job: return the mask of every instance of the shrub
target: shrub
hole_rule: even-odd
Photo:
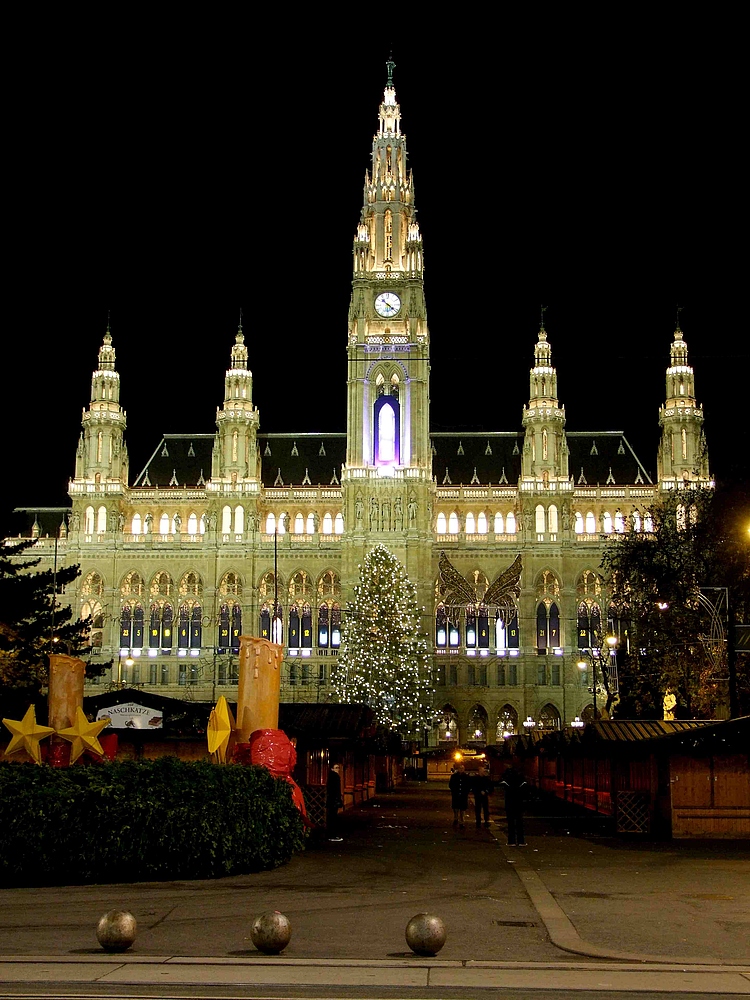
[[[36,885],[219,877],[275,867],[285,862],[304,845],[303,822],[291,799],[291,785],[272,777],[265,768],[250,766],[218,766],[206,761],[185,763],[171,756],[152,761],[116,763],[56,769],[45,765],[0,763],[0,883],[7,885]]]

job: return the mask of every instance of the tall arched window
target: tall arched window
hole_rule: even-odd
[[[84,530],[86,535],[92,535],[94,532],[95,514],[93,506],[90,506],[85,509],[84,522]]]
[[[452,512],[449,516],[448,523],[448,533],[453,534],[458,534],[459,530],[459,523],[458,516],[456,512]]]
[[[312,512],[307,515],[306,524],[306,533],[311,535],[315,533],[315,516]]]
[[[296,603],[290,607],[289,614],[289,621],[288,644],[290,649],[298,649],[300,646],[300,618],[299,609]]]
[[[266,517],[265,532],[267,534],[272,535],[276,533],[276,518],[274,512],[269,512]]]
[[[437,516],[436,523],[436,532],[439,534],[443,534],[447,533],[447,523],[446,518],[444,513],[439,512]]]
[[[400,434],[400,408],[398,399],[393,394],[384,394],[377,397],[374,408],[374,424],[375,432],[374,451],[375,465],[380,466],[399,465]]]
[[[609,534],[613,532],[613,527],[611,514],[607,511],[605,511],[602,518],[603,522],[603,530],[605,534]]]
[[[235,508],[234,515],[234,530],[235,534],[243,534],[245,529],[245,515],[244,506],[239,505]]]
[[[322,533],[328,535],[332,534],[333,530],[333,523],[332,516],[330,512],[326,512],[324,515],[322,525]]]
[[[544,534],[545,530],[545,511],[543,505],[540,504],[535,507],[535,529],[537,534]]]
[[[107,514],[106,507],[100,506],[97,512],[97,525],[96,530],[98,534],[102,534],[106,532],[107,528]]]
[[[168,514],[165,512],[160,516],[159,529],[160,534],[165,536],[170,533],[170,520]]]
[[[330,640],[330,614],[328,604],[324,604],[319,608],[318,615],[318,646],[322,648],[327,648]]]
[[[651,514],[647,511],[644,516],[643,528],[644,532],[651,533],[653,532],[653,520]]]
[[[615,514],[614,523],[614,528],[615,532],[620,533],[625,533],[625,527],[624,518],[620,509],[617,509]]]
[[[507,704],[500,709],[496,730],[496,740],[499,742],[514,735],[518,732],[518,712],[511,706]]]
[[[187,530],[189,535],[194,536],[198,534],[198,520],[197,516],[194,512],[189,515],[188,520],[188,526]]]
[[[575,521],[574,530],[576,534],[584,534],[584,522],[582,513],[579,511],[575,511]]]
[[[472,512],[468,512],[466,516],[465,526],[465,530],[467,534],[474,534],[476,531],[474,514]]]
[[[338,535],[343,534],[344,530],[344,525],[343,514],[340,512],[338,512],[335,517],[334,524],[334,533]]]
[[[134,514],[132,521],[131,530],[132,534],[136,535],[140,535],[142,530],[142,520],[140,514]]]
[[[537,653],[542,655],[547,653],[549,649],[559,648],[561,644],[560,639],[560,617],[558,605],[553,602],[541,601],[537,608]]]
[[[502,513],[496,512],[494,516],[494,534],[503,534],[505,529],[504,528],[504,519]]]
[[[448,623],[446,607],[441,602],[436,609],[435,640],[436,647],[444,649],[447,645],[447,629]]]
[[[551,504],[548,509],[548,518],[549,532],[555,535],[558,531],[558,511],[555,504]]]
[[[633,531],[640,532],[642,527],[640,514],[638,510],[633,510],[631,517],[632,517]]]
[[[515,515],[512,511],[507,514],[506,521],[506,530],[505,528],[507,534],[515,534],[517,529]]]
[[[486,514],[481,511],[477,518],[477,533],[482,534],[486,534],[488,531],[488,526]]]
[[[299,512],[295,515],[294,528],[294,534],[305,534],[304,516]]]

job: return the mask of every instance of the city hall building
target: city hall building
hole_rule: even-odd
[[[668,364],[655,472],[650,475],[622,432],[570,433],[558,391],[552,346],[543,325],[527,345],[530,370],[527,399],[519,399],[520,428],[477,433],[430,433],[430,339],[423,279],[423,250],[397,97],[390,74],[378,116],[360,219],[356,225],[347,341],[347,421],[340,434],[320,434],[305,426],[296,433],[260,433],[251,366],[263,379],[262,358],[250,356],[242,328],[227,337],[227,373],[216,372],[217,424],[203,433],[164,435],[143,469],[130,468],[114,341],[108,327],[96,363],[76,456],[71,455],[70,510],[38,512],[30,519],[43,565],[79,563],[82,576],[63,598],[91,622],[96,657],[114,662],[111,673],[88,686],[89,695],[111,683],[201,701],[235,697],[240,634],[271,636],[284,646],[282,701],[335,701],[330,677],[341,645],[342,624],[364,555],[378,542],[397,556],[415,585],[432,647],[437,720],[429,742],[494,743],[525,724],[557,729],[591,713],[591,673],[578,668],[581,646],[595,656],[603,634],[616,629],[599,575],[603,544],[609,533],[649,529],[650,508],[661,491],[710,482],[708,458],[685,340],[679,327],[663,351]],[[505,582],[517,578],[517,592],[509,602]]]

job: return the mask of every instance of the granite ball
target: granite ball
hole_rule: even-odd
[[[258,950],[267,954],[278,954],[287,946],[291,938],[291,924],[288,918],[279,911],[269,911],[258,916],[254,921],[251,928],[251,938],[253,943]]]
[[[446,939],[446,930],[443,921],[436,915],[425,913],[420,913],[411,918],[406,927],[405,935],[408,946],[417,955],[434,956],[444,946]]]
[[[106,952],[123,952],[132,946],[136,938],[137,930],[137,923],[132,913],[124,910],[113,909],[106,912],[97,923],[96,935],[100,945]]]

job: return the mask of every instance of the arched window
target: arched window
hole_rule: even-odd
[[[542,601],[537,606],[537,654],[546,654],[549,649],[556,649],[561,647],[560,632],[560,617],[558,605],[554,602]]]
[[[171,603],[159,601],[152,603],[150,610],[149,643],[149,647],[153,649],[160,649],[164,652],[170,652],[173,646],[173,625],[174,613]]]
[[[330,512],[326,512],[324,515],[322,525],[322,534],[328,535],[332,534],[333,530],[333,523],[332,516]]]
[[[548,509],[548,518],[549,532],[555,535],[558,531],[558,511],[555,504],[551,504]]]
[[[472,512],[468,512],[466,516],[465,526],[465,530],[467,534],[473,534],[476,532],[474,515]]]
[[[343,514],[340,512],[338,512],[335,517],[334,524],[334,533],[338,535],[343,534],[344,530],[344,525]]]
[[[623,515],[620,509],[617,509],[615,514],[614,523],[614,528],[615,532],[620,533],[625,533],[625,524]]]
[[[188,534],[194,536],[198,534],[198,520],[197,516],[194,512],[189,515],[188,520]]]
[[[458,727],[458,715],[452,705],[445,705],[440,714],[438,726],[438,741],[457,745],[459,732]]]
[[[297,604],[293,604],[290,608],[289,613],[289,623],[288,644],[290,649],[298,649],[300,646],[300,619],[299,610]]]
[[[312,612],[310,604],[306,603],[302,607],[300,627],[301,627],[301,642],[302,648],[312,648]]]
[[[612,518],[609,512],[605,511],[603,515],[603,530],[605,534],[610,534],[613,530]]]
[[[493,528],[495,534],[504,534],[504,519],[502,513],[496,512],[494,516],[494,530]]]
[[[181,519],[179,514],[175,513],[171,519],[170,528],[170,534],[177,534],[181,533]]]
[[[98,534],[102,534],[106,532],[107,526],[107,514],[106,507],[100,506],[97,512],[97,525],[96,530]]]
[[[262,638],[270,641],[271,625],[271,612],[268,605],[264,604],[260,610],[259,630],[261,639]],[[227,636],[228,634],[228,619],[227,621]]]
[[[576,534],[584,534],[584,522],[582,513],[579,511],[575,511],[575,515],[574,530]]]
[[[586,534],[597,534],[596,519],[594,513],[591,511],[587,512],[585,521],[586,527]]]
[[[235,534],[243,534],[245,529],[245,515],[244,506],[239,505],[235,508],[234,515],[234,530]]]
[[[331,610],[331,644],[332,648],[339,648],[341,640],[341,609],[339,603],[334,603]]]
[[[140,514],[134,514],[132,521],[131,532],[135,535],[140,535],[142,531],[142,520]]]
[[[139,602],[128,602],[122,606],[120,625],[120,647],[124,649],[139,649],[143,647],[144,639],[144,608]]]
[[[87,621],[89,625],[89,645],[95,649],[100,649],[103,644],[103,634],[104,618],[102,606],[98,601],[87,601],[82,604],[80,617],[82,621]]]
[[[514,535],[517,529],[516,524],[516,520],[514,512],[511,511],[507,514],[506,519],[506,533],[509,534]]]
[[[448,533],[453,534],[458,534],[459,530],[459,523],[458,516],[456,512],[452,512],[449,516],[448,523]]]
[[[436,647],[444,649],[447,645],[447,624],[448,626],[447,612],[444,604],[440,603],[436,610],[435,641]]]
[[[545,531],[545,511],[543,505],[540,504],[535,507],[535,529],[537,534],[543,534]]]
[[[305,532],[304,518],[302,514],[298,512],[295,516],[294,529],[294,534],[304,534]]]
[[[84,528],[85,534],[90,535],[94,534],[94,514],[95,514],[93,506],[86,507],[84,518]]]
[[[633,531],[640,532],[642,527],[640,514],[638,510],[634,510],[631,515],[633,527]]]
[[[320,576],[317,587],[320,599],[331,598],[337,598],[341,596],[341,585],[339,575],[329,569]]]
[[[643,527],[644,532],[652,533],[654,529],[653,528],[653,520],[651,514],[647,511],[644,516],[644,520]]]
[[[496,732],[496,739],[498,743],[516,734],[518,730],[518,712],[511,706],[506,704],[499,711]]]
[[[506,623],[502,617],[497,613],[495,620],[495,646],[498,651],[503,651],[508,648]]]
[[[280,536],[286,533],[289,520],[287,512],[281,512],[278,519],[277,527],[277,531]]]
[[[398,399],[393,395],[382,394],[377,397],[374,408],[374,423],[375,433],[374,450],[375,464],[379,466],[390,466],[399,464],[400,434],[400,407]]]
[[[159,524],[159,531],[161,535],[168,535],[170,532],[170,521],[169,517],[167,513],[162,513]]]
[[[473,605],[469,605],[466,609],[465,616],[465,642],[467,648],[475,648],[477,643],[477,631],[476,610]]]
[[[599,604],[589,601],[581,601],[578,607],[578,649],[596,648],[601,641],[601,614]]]
[[[269,512],[266,517],[265,532],[267,534],[272,535],[276,533],[276,518],[274,512]]]
[[[486,514],[481,511],[477,518],[477,533],[482,534],[486,534],[488,531],[488,526]]]
[[[318,615],[318,646],[322,648],[328,648],[330,640],[330,616],[328,604],[324,604],[319,608]]]
[[[306,524],[306,533],[310,535],[315,534],[315,516],[312,512],[307,515]]]
[[[538,729],[544,731],[554,731],[561,729],[561,717],[557,708],[553,705],[548,703],[541,708],[538,719]]]
[[[468,724],[468,742],[486,744],[488,723],[486,710],[481,705],[477,704],[472,709],[469,715]]]
[[[520,640],[519,630],[518,615],[517,611],[515,611],[512,618],[508,624],[506,631],[507,639],[507,645],[508,649],[518,649]]]
[[[436,525],[436,532],[439,534],[443,534],[447,533],[447,524],[445,514],[440,511],[437,516]]]

